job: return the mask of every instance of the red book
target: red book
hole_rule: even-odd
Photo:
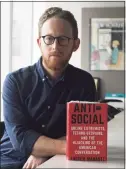
[[[92,102],[85,102],[73,101],[67,103],[67,135],[66,139],[67,143],[67,146],[66,151],[67,149],[66,155],[69,160],[74,160],[95,161],[107,161],[107,128],[108,110],[108,106],[106,103]]]

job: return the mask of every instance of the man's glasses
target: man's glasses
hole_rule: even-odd
[[[45,35],[47,36],[41,36],[43,39],[45,44],[48,45],[52,45],[54,42],[56,38],[60,46],[67,46],[69,44],[69,40],[71,39],[75,39],[73,38],[71,38],[64,36],[54,37],[50,35]]]

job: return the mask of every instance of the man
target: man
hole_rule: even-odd
[[[66,154],[66,140],[61,138],[66,135],[66,103],[72,100],[93,101],[95,100],[95,86],[94,81],[91,75],[85,71],[74,67],[68,63],[73,53],[78,49],[80,42],[78,35],[77,23],[73,15],[68,11],[63,10],[60,8],[54,7],[46,10],[44,14],[40,17],[39,24],[39,37],[37,41],[42,56],[36,64],[19,70],[9,74],[6,78],[4,84],[3,93],[4,118],[6,130],[2,139],[1,150],[1,164],[2,168],[22,168],[35,168],[46,160],[47,158],[57,154]]]

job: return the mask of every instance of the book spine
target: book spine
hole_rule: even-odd
[[[67,113],[66,118],[67,116],[66,122],[66,126],[67,124],[66,129],[67,129],[66,140],[67,145],[66,146],[66,154],[68,161],[70,158],[70,103],[67,103]]]

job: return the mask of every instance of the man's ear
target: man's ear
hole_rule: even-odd
[[[37,40],[38,47],[39,46],[40,47],[41,46],[41,42],[39,37]]]
[[[79,48],[80,44],[80,39],[79,38],[75,40],[74,43],[73,52],[74,52]]]

